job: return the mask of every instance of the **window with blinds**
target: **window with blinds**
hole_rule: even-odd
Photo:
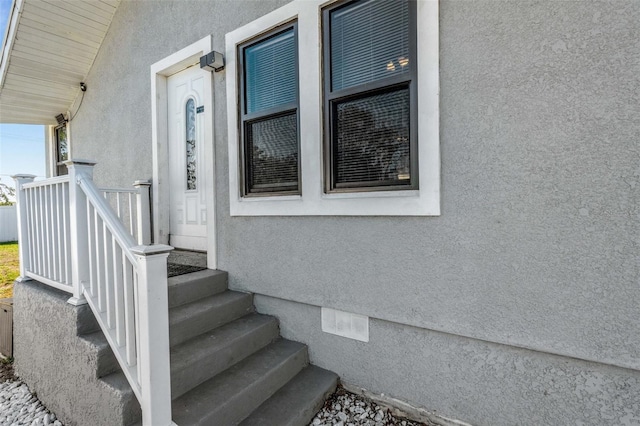
[[[297,26],[293,24],[265,35],[258,39],[239,47],[242,77],[241,88],[241,118],[243,167],[242,176],[244,181],[243,190],[245,196],[256,195],[300,194],[299,169],[298,105]]]
[[[325,151],[325,178],[327,191],[351,191],[407,189],[417,189],[417,134],[415,88],[415,48],[416,30],[414,2],[402,0],[359,0],[335,5],[323,10],[324,58]]]

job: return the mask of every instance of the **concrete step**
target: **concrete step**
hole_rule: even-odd
[[[230,322],[254,311],[252,294],[230,291],[227,291],[196,301],[175,307],[169,310],[170,345],[175,346],[203,333]]]
[[[307,347],[299,343],[285,340],[278,340],[218,375],[198,386],[174,401],[172,405],[173,421],[180,426],[195,425],[235,425],[250,415],[252,411],[258,407],[286,383],[298,374],[308,363]]]
[[[107,340],[102,331],[94,331],[96,332],[80,336],[90,347],[91,356],[96,356],[96,377],[100,378],[121,370],[120,366]]]
[[[309,365],[259,407],[246,419],[239,424],[243,426],[307,426],[315,415],[322,407],[327,397],[335,391],[339,377],[333,372],[315,366]]]
[[[171,349],[171,375],[172,399],[176,399],[188,391],[218,374],[261,349],[278,338],[278,322],[274,317],[256,314],[251,314],[195,337]]]
[[[169,308],[175,307],[199,300],[227,290],[228,274],[224,271],[209,269],[192,273],[169,278],[168,281],[168,292]]]
[[[119,402],[118,407],[113,407],[115,409],[121,410],[123,420],[122,425],[129,425],[141,422],[142,416],[140,405],[131,387],[122,371],[118,371],[101,378],[100,381],[104,383],[104,385],[108,387],[119,396]]]

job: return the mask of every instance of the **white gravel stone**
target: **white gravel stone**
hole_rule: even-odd
[[[310,426],[417,426],[423,426],[422,423],[397,418],[388,413],[387,410],[368,400],[363,397],[348,393],[341,389],[331,399],[320,412],[318,412],[310,424]]]
[[[16,380],[0,383],[0,426],[64,426],[61,422],[57,420],[55,415],[49,412],[47,408],[32,394],[24,383]]]

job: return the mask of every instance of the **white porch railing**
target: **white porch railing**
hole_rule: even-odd
[[[151,242],[150,216],[149,193],[150,181],[134,181],[133,189],[123,188],[99,188],[102,195],[124,225],[130,234],[134,236],[139,244],[148,246]]]
[[[44,181],[28,183],[32,181],[33,177],[26,177],[16,194],[18,210],[19,245],[21,276],[27,276],[64,291],[73,292],[71,272],[72,268],[70,254],[69,176],[63,176]],[[17,187],[21,180],[16,180]]]
[[[69,303],[76,305],[88,303],[109,343],[141,406],[144,426],[172,425],[171,416],[167,279],[167,259],[171,246],[138,244],[132,234],[140,241],[148,240],[150,233],[145,234],[144,229],[149,229],[148,196],[148,184],[137,183],[146,193],[146,207],[144,196],[133,196],[129,190],[101,190],[93,182],[94,162],[74,160],[66,162],[70,175],[37,182],[29,175],[15,175],[18,216],[20,275],[18,281],[34,279],[72,294]],[[117,210],[112,209],[110,202],[114,202]]]

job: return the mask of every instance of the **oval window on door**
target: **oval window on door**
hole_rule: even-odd
[[[186,104],[185,118],[186,134],[186,174],[187,190],[196,190],[196,111],[195,102],[193,99],[189,99]]]

